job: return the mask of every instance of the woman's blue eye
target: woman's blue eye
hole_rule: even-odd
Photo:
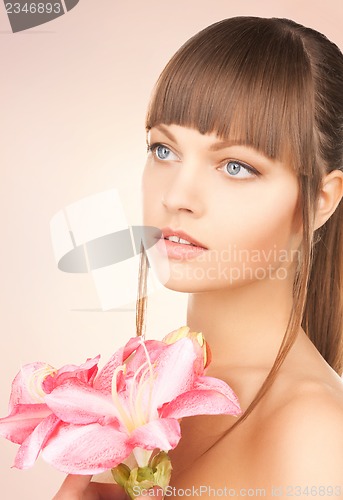
[[[160,145],[156,147],[155,150],[156,155],[159,159],[164,160],[168,158],[171,152],[166,146]]]
[[[148,147],[148,151],[150,151],[155,155],[158,160],[167,160],[176,161],[179,159],[177,155],[170,149],[166,146],[165,145],[156,143]]]
[[[253,176],[255,175],[253,169],[247,165],[244,164],[238,161],[229,161],[224,165],[224,169],[229,175],[230,173],[230,177],[234,177],[234,176],[240,179],[244,178],[248,178]]]

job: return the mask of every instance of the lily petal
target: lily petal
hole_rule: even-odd
[[[142,337],[136,336],[137,337],[130,338],[128,342],[125,345],[123,351],[123,361],[126,361],[129,356],[141,345],[142,341]]]
[[[198,415],[204,415],[229,414],[237,416],[241,413],[240,407],[234,402],[218,391],[212,390],[193,390],[182,394],[169,403],[163,405],[159,412],[159,416],[162,418],[174,418],[178,419],[189,416]]]
[[[236,395],[229,385],[222,380],[214,377],[206,376],[202,376],[195,379],[194,389],[200,389],[205,390],[203,389],[215,390],[221,393],[231,400],[234,405],[236,406],[238,411],[241,412],[238,399]]]
[[[10,397],[9,406],[9,412],[11,412],[16,405],[21,404],[32,404],[37,403],[37,398],[30,389],[28,385],[27,381],[31,379],[32,375],[37,371],[46,367],[46,363],[39,362],[35,362],[23,366],[14,379],[12,383],[12,389]]]
[[[201,332],[190,331],[190,328],[187,326],[183,326],[178,329],[171,332],[164,337],[162,341],[168,344],[173,343],[180,339],[185,337],[189,338],[193,341],[195,350],[197,354],[197,359],[195,363],[195,371],[197,375],[202,375],[206,367],[210,364],[211,360],[211,353],[210,348],[203,335]]]
[[[152,450],[156,448],[167,451],[176,447],[181,437],[180,425],[177,419],[171,418],[163,418],[165,419],[155,420],[149,422],[143,426],[137,428],[130,434],[129,443],[132,448],[137,447]]]
[[[99,355],[94,358],[90,359],[90,358],[84,363],[80,365],[66,365],[59,369],[56,374],[48,376],[43,383],[43,388],[46,393],[50,393],[54,388],[62,384],[66,380],[70,378],[77,378],[82,381],[91,385],[97,373],[98,369],[97,365],[101,356]]]
[[[44,404],[17,404],[12,410],[10,414],[7,417],[0,419],[0,435],[13,442],[21,445],[25,440],[33,431],[41,421],[51,414],[50,409]]]
[[[130,359],[125,361],[127,368],[128,372],[136,372],[140,366],[146,363],[147,359],[146,350],[148,353],[151,364],[155,362],[155,361],[168,346],[164,342],[156,340],[148,340],[144,341],[146,351],[142,344],[142,340],[139,336],[130,340],[135,341],[136,342],[129,342],[125,347],[126,350],[128,345],[131,350],[134,345],[136,350],[134,356]],[[129,351],[126,351],[126,355]]]
[[[103,472],[116,466],[124,460],[130,453],[131,449],[127,442],[127,435],[119,431],[110,425],[102,426],[97,423],[87,425],[83,425],[79,426],[75,425],[61,424],[42,451],[42,456],[44,460],[62,472],[74,474],[95,474]]]
[[[55,389],[48,395],[45,396],[45,402],[54,414],[63,421],[74,424],[87,424],[106,421],[117,421],[118,414],[114,405],[111,397],[100,392],[80,380],[76,378],[71,378]]]
[[[123,354],[124,348],[120,348],[119,350],[114,353],[99,373],[94,382],[93,385],[94,388],[106,394],[111,394],[112,388],[112,380],[114,372],[118,366],[122,365]]]
[[[49,437],[60,423],[60,420],[56,416],[51,414],[41,422],[27,438],[20,447],[15,458],[14,467],[21,469],[26,469],[33,466],[42,448]]]
[[[157,409],[164,403],[172,401],[180,394],[189,390],[193,387],[194,377],[193,363],[196,358],[193,346],[193,342],[187,338],[183,338],[172,344],[167,346],[165,350],[161,353],[154,366],[154,370],[157,375],[153,385],[153,392],[151,405],[152,409]]]
[[[98,355],[93,358],[87,358],[86,362],[80,365],[66,365],[58,370],[58,374],[66,372],[75,375],[77,374],[80,379],[86,382],[90,382],[90,377],[93,376],[94,367],[97,366],[100,359],[100,355]]]

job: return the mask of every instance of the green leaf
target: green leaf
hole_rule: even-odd
[[[153,468],[154,472],[154,477],[156,485],[162,488],[166,488],[169,484],[171,476],[172,468],[171,462],[169,457],[167,453],[162,451],[156,455],[153,459],[151,463],[151,467]]]
[[[121,486],[125,487],[127,480],[129,479],[131,470],[128,466],[122,463],[117,466],[116,467],[111,469],[111,472],[115,482]]]

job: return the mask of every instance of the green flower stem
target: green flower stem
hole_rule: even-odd
[[[111,469],[112,475],[116,483],[122,486],[130,497],[133,500],[141,494],[142,490],[147,490],[157,486],[164,489],[169,485],[172,468],[170,459],[167,453],[162,451],[155,455],[152,459],[148,466],[142,467],[136,467],[131,469],[126,465],[122,463],[115,468]]]

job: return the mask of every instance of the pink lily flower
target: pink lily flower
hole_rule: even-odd
[[[238,415],[240,411],[237,399],[232,390],[224,382],[204,375],[204,351],[196,340],[184,336],[172,344],[161,341],[144,341],[137,337],[130,340],[122,350],[115,354],[96,379],[92,387],[77,380],[70,380],[46,396],[46,402],[56,416],[65,422],[49,440],[43,450],[43,458],[60,470],[74,473],[95,474],[116,466],[133,453],[139,467],[147,466],[154,448],[167,451],[177,446],[181,436],[179,418],[199,414],[229,414]],[[82,440],[82,451],[78,447]],[[123,438],[118,442],[119,433]]]
[[[71,365],[66,365],[58,370],[45,363],[39,362],[24,365],[13,381],[9,404],[9,416],[0,419],[0,435],[13,442],[21,445],[16,456],[14,466],[18,468],[26,468],[33,465],[42,447],[49,437],[60,423],[59,419],[55,416],[45,402],[45,396],[67,380],[73,378],[77,379],[87,384],[92,384],[98,369],[97,364],[100,357],[89,359],[83,364],[79,366]]]
[[[208,361],[209,350],[201,335],[190,332],[188,327],[184,327],[166,337],[164,342],[133,338],[122,348],[115,353],[92,383],[79,377],[69,377],[44,395],[44,403],[49,412],[49,417],[57,423],[51,432],[45,433],[45,426],[42,432],[44,439],[40,439],[40,447],[44,459],[61,471],[76,474],[96,474],[115,467],[129,457],[134,457],[139,467],[147,466],[154,449],[167,451],[176,447],[181,436],[179,419],[188,416],[202,414],[225,414],[240,415],[240,409],[237,398],[228,385],[221,380],[203,375]],[[32,462],[31,441],[22,453],[21,459],[14,464],[20,468]],[[42,384],[43,389],[47,386],[47,378]]]

